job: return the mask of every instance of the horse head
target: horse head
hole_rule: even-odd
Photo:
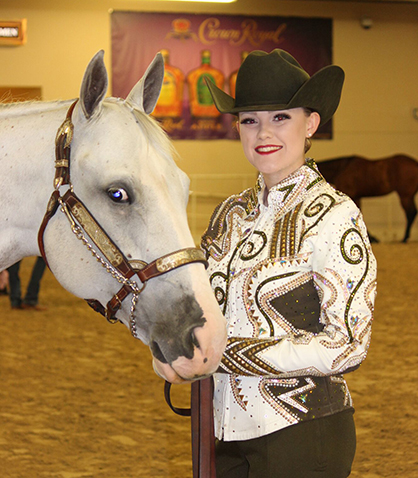
[[[189,179],[175,164],[171,143],[156,121],[149,116],[157,102],[165,69],[159,53],[148,68],[143,77],[132,89],[126,99],[105,98],[108,80],[102,52],[98,52],[88,65],[81,85],[80,98],[70,114],[71,131],[60,130],[71,147],[67,183],[60,178],[56,185],[55,197],[64,192],[75,195],[78,202],[84,208],[78,218],[85,215],[84,223],[90,223],[82,230],[74,216],[57,212],[48,221],[42,235],[42,243],[50,269],[61,284],[76,296],[103,304],[116,297],[117,311],[112,318],[124,323],[136,336],[149,346],[154,357],[167,373],[167,379],[173,370],[178,376],[189,380],[209,375],[216,370],[224,349],[226,337],[225,323],[212,292],[204,266],[200,263],[187,222],[186,208],[189,192]],[[181,267],[170,268],[166,274],[144,275],[148,264],[156,264],[156,259],[168,256],[169,263],[173,252],[180,251],[175,260],[185,251],[193,250],[198,260],[186,260]],[[113,267],[112,259],[107,258],[115,252],[127,264],[136,264],[135,274],[129,273],[125,278]],[[121,286],[129,300],[120,301]],[[65,167],[66,158],[56,165]],[[60,197],[61,210],[67,210]]]

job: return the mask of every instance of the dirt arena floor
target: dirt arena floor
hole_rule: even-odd
[[[0,297],[0,478],[191,478],[190,420],[172,413],[163,399],[163,382],[153,373],[148,349],[130,336],[129,331],[121,325],[110,325],[83,302],[62,289],[48,270],[41,286],[41,303],[49,308],[46,312],[11,311],[7,297]],[[368,358],[358,371],[347,377],[356,408],[358,443],[357,453],[351,478],[399,477],[418,478],[418,390],[418,322],[416,302],[418,294],[418,244],[378,244],[373,247],[378,260],[378,291],[373,338]],[[185,408],[189,403],[189,386],[174,388],[174,403]],[[25,287],[33,260],[29,258],[22,262],[22,280]]]

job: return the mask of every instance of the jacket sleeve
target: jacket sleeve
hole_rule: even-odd
[[[376,262],[371,249],[362,216],[352,201],[346,201],[333,209],[325,220],[321,223],[315,236],[308,239],[313,252],[312,275],[320,300],[320,317],[321,331],[316,333],[299,330],[288,335],[266,338],[246,337],[230,337],[218,372],[242,375],[284,377],[310,375],[324,376],[348,372],[358,367],[366,356],[370,341],[374,301],[376,289]]]

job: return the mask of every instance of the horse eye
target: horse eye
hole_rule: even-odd
[[[122,188],[109,188],[107,192],[111,200],[117,203],[129,203],[130,199],[128,193]]]

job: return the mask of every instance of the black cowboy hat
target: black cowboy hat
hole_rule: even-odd
[[[235,114],[246,111],[269,111],[305,107],[317,112],[321,118],[321,125],[326,123],[333,115],[339,104],[344,77],[344,71],[339,67],[334,65],[326,66],[310,77],[309,75],[293,57],[285,51],[280,49],[276,49],[269,53],[262,51],[253,51],[246,57],[239,70],[236,82],[236,99],[230,96],[206,78],[206,82],[217,109],[222,113],[230,113]]]

